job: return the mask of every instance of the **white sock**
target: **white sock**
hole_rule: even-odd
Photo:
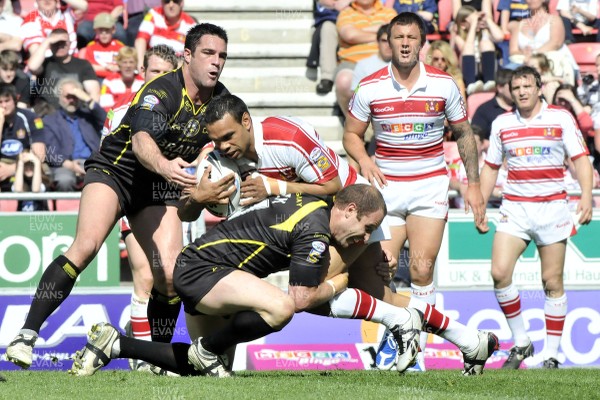
[[[151,331],[147,315],[148,299],[139,297],[133,292],[131,299],[130,317],[132,334],[134,338],[142,340],[151,341]]]
[[[110,358],[112,359],[119,358],[120,350],[120,338],[118,338],[113,344],[111,351]]]
[[[521,311],[521,303],[518,289],[512,283],[508,286],[500,289],[494,289],[496,297],[502,311],[506,318],[513,335],[514,341],[516,346],[521,347],[528,345],[530,342],[525,326]]]
[[[353,288],[350,288],[340,293],[330,300],[331,316],[336,318],[357,319],[362,319],[380,323],[390,328],[405,322],[411,317],[407,310],[378,300],[361,290]]]
[[[462,351],[467,353],[475,349],[479,343],[478,330],[469,328],[457,321],[451,319],[439,311],[434,307],[415,297],[411,297],[409,302],[408,307],[417,309],[424,314],[426,322],[426,330],[441,337],[457,346]]]
[[[425,286],[421,286],[411,283],[411,298],[413,297],[426,303],[432,306],[435,306],[436,297],[434,284],[433,282],[430,284]],[[420,337],[420,347],[422,352],[424,353],[427,342],[428,336],[428,332],[421,332]]]
[[[563,331],[564,323],[567,312],[567,297],[565,293],[564,295],[558,298],[553,298],[546,296],[544,306],[547,336],[547,340],[545,350],[545,355],[544,359],[553,358],[557,359],[559,346]]]

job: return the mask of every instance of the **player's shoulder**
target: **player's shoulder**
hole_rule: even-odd
[[[361,90],[364,87],[368,87],[375,84],[391,79],[390,69],[388,64],[380,69],[368,75],[362,79],[357,87],[357,91],[360,87]]]
[[[144,104],[152,110],[157,104],[170,105],[180,105],[183,94],[183,86],[184,88],[183,78],[179,78],[180,68],[160,75],[142,86],[132,101],[132,105]]]

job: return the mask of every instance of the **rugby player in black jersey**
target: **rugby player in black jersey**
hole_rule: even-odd
[[[370,235],[382,222],[386,209],[383,198],[377,189],[367,184],[355,184],[342,189],[336,196],[333,204],[311,195],[293,194],[288,197],[272,197],[216,226],[183,250],[176,263],[174,283],[188,314],[202,314],[212,316],[229,316],[221,326],[212,327],[212,332],[195,340],[192,344],[147,342],[122,336],[110,323],[100,323],[93,326],[86,347],[75,355],[71,374],[87,377],[117,357],[142,359],[164,369],[184,375],[200,374],[218,377],[230,377],[229,364],[224,352],[236,344],[253,340],[282,329],[296,313],[324,305],[329,315],[340,318],[366,319],[382,323],[392,331],[399,347],[398,370],[403,371],[414,362],[418,348],[418,337],[423,325],[423,315],[418,310],[399,308],[380,301],[357,289],[347,289],[347,274],[341,274],[326,280],[330,245],[339,248],[348,248],[368,240]],[[287,293],[261,278],[282,270],[289,270],[289,285]],[[363,297],[361,308],[354,309],[356,297]]]
[[[148,310],[151,327],[157,323],[172,329],[161,329],[162,335],[153,335],[153,340],[170,341],[180,308],[180,301],[173,288],[172,277],[175,262],[182,246],[182,229],[175,205],[182,191],[196,186],[196,177],[184,171],[208,141],[202,118],[205,107],[213,97],[228,91],[218,80],[227,58],[227,34],[221,27],[206,23],[191,28],[185,40],[184,61],[182,67],[159,77],[144,85],[137,94],[118,128],[105,138],[100,149],[86,161],[86,177],[80,203],[75,240],[65,253],[57,257],[45,270],[37,289],[24,325],[7,349],[7,359],[24,368],[30,368],[33,349],[43,323],[69,295],[78,276],[95,256],[118,219],[123,215],[127,215],[133,231],[153,267],[154,287]],[[233,179],[230,175],[215,183],[204,180],[199,190],[209,202],[226,202],[234,188],[230,188]]]

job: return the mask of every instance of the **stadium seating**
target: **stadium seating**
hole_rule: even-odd
[[[491,91],[489,92],[480,92],[474,93],[468,96],[467,97],[467,113],[469,120],[471,120],[477,108],[483,103],[491,99],[495,96],[495,92]]]
[[[587,43],[577,43],[569,44],[568,46],[575,59],[575,60],[580,67],[581,75],[589,74],[596,75],[596,69],[595,64],[596,58],[600,53],[600,43],[585,42]]]

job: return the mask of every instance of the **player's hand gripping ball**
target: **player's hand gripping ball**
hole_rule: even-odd
[[[217,217],[226,218],[232,214],[240,208],[240,192],[241,180],[239,167],[235,161],[222,156],[218,151],[211,151],[199,164],[197,170],[197,175],[198,181],[202,176],[206,168],[211,164],[212,168],[209,177],[212,182],[218,181],[223,177],[230,174],[234,174],[234,180],[233,184],[236,190],[229,198],[228,204],[215,204],[207,205],[206,208],[210,213]]]

